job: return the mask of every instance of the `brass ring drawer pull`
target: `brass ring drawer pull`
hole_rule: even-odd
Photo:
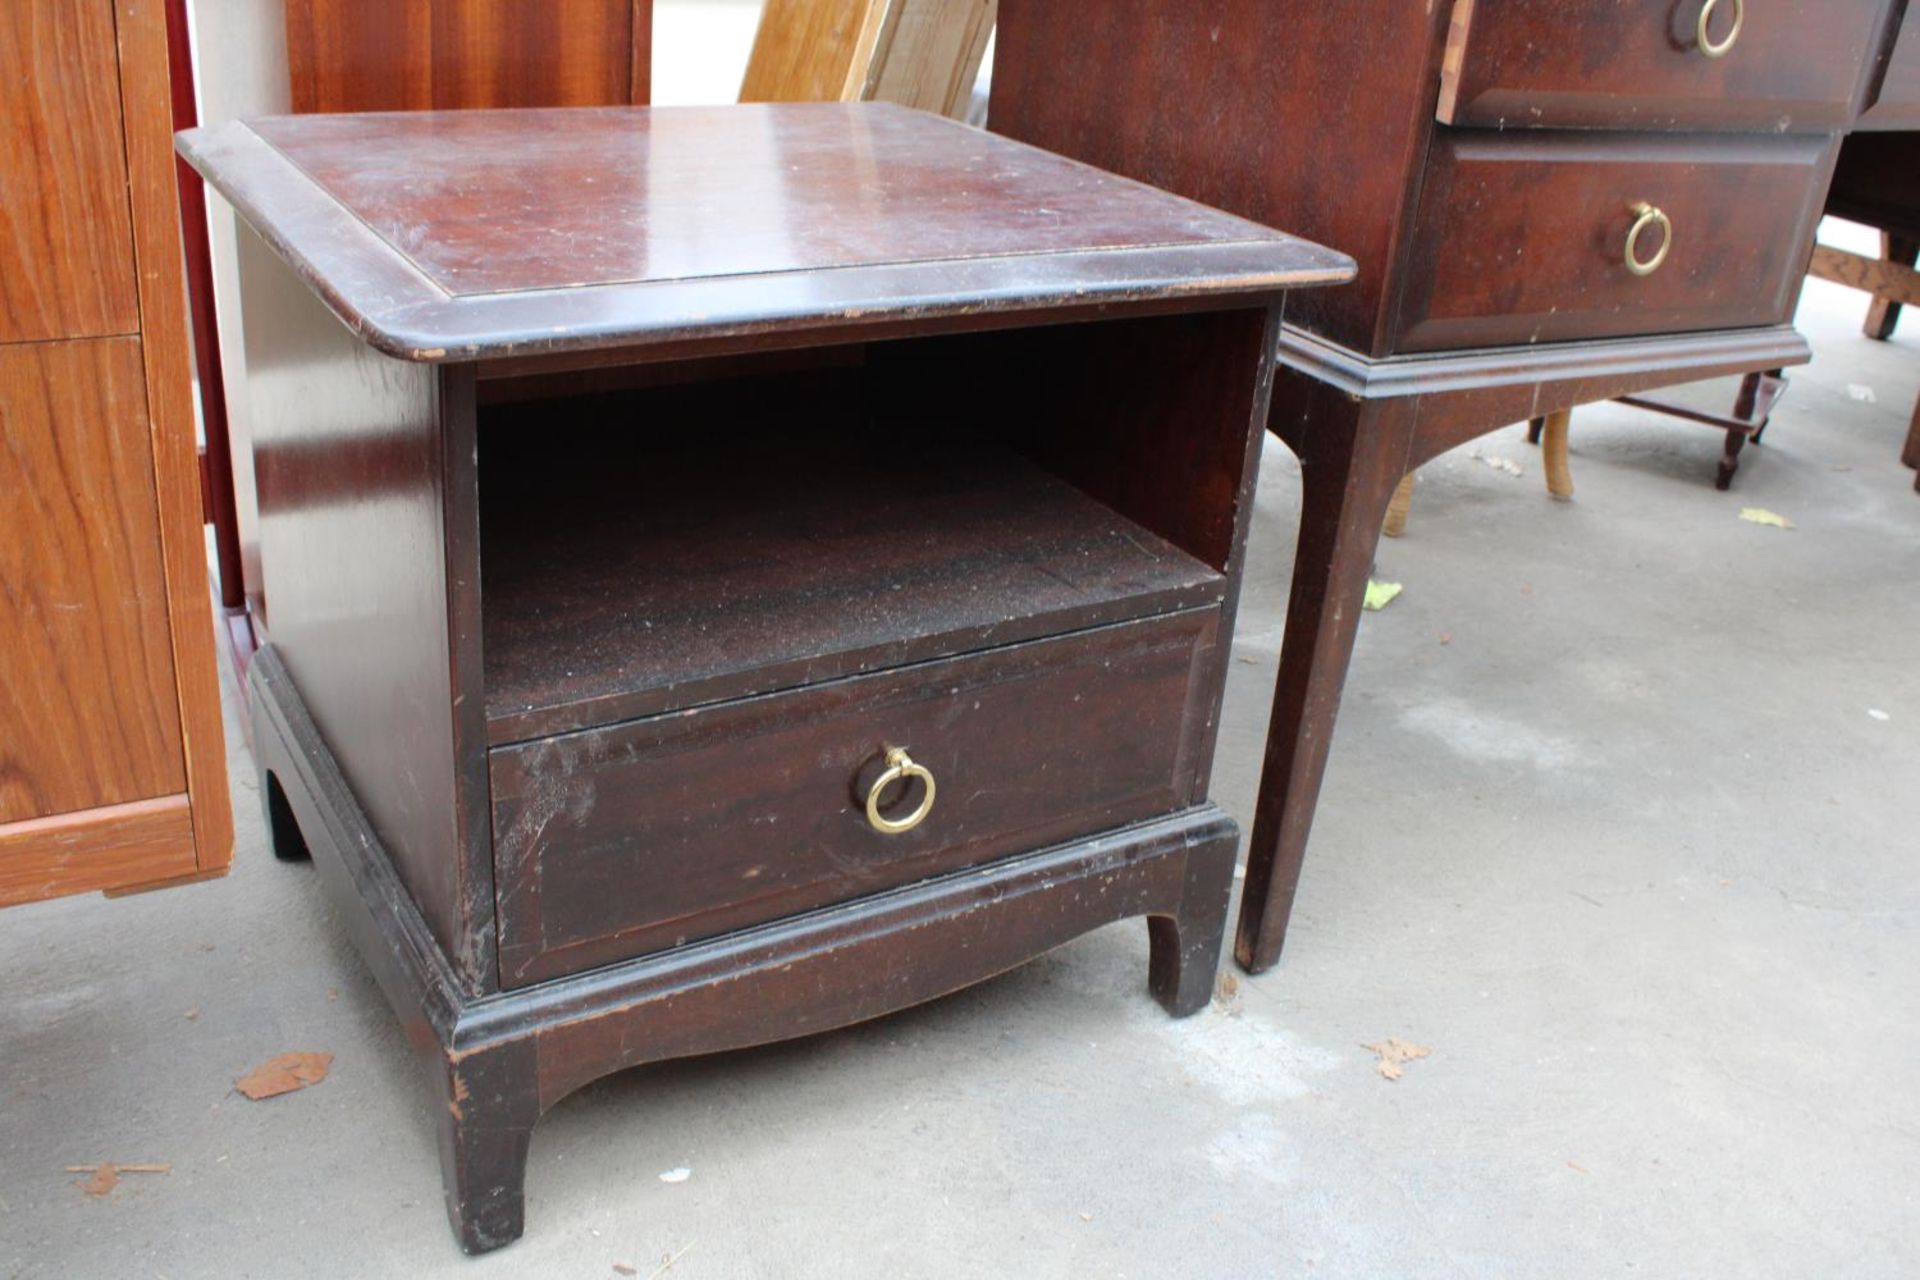
[[[1625,248],[1625,265],[1634,275],[1644,277],[1653,274],[1666,260],[1673,243],[1673,230],[1671,220],[1662,210],[1646,202],[1637,202],[1631,207],[1637,216],[1627,236]],[[1645,231],[1656,226],[1661,230],[1661,242],[1658,251],[1649,259],[1641,259],[1638,251],[1640,238]]]
[[[1710,36],[1710,28],[1713,17],[1720,7],[1722,0],[1706,0],[1700,12],[1697,25],[1697,42],[1701,53],[1708,58],[1720,58],[1730,51],[1740,35],[1744,22],[1744,0],[1730,0],[1733,16],[1732,26],[1722,40],[1715,42]]]
[[[920,825],[930,813],[935,802],[936,788],[934,777],[927,769],[913,761],[904,749],[890,747],[885,754],[887,768],[876,780],[868,793],[865,804],[867,820],[874,829],[884,835],[902,834]],[[889,819],[881,814],[880,806],[884,793],[896,782],[908,781],[917,778],[924,784],[924,795],[915,810],[903,818]]]

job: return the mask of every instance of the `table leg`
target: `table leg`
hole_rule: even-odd
[[[1893,334],[1901,312],[1901,304],[1876,296],[1871,301],[1863,327],[1864,335],[1877,340],[1886,340]],[[1882,259],[1911,267],[1920,259],[1920,241],[1882,231]]]
[[[1569,428],[1572,409],[1555,411],[1544,419],[1541,442],[1546,483],[1551,496],[1561,499],[1571,499],[1574,493],[1569,456]]]
[[[1908,437],[1902,453],[1902,461],[1909,467],[1920,468],[1920,399],[1917,399]],[[1916,487],[1920,487],[1920,477],[1916,477]]]
[[[1407,469],[1417,399],[1358,400],[1328,387],[1303,387],[1291,380],[1275,391],[1274,426],[1302,460],[1303,494],[1299,538],[1273,710],[1248,857],[1235,954],[1241,967],[1256,974],[1273,966],[1282,947],[1375,552],[1389,501]]]

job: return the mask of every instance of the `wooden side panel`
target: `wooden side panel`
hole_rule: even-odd
[[[0,823],[179,793],[185,781],[139,340],[108,338],[67,343],[0,346],[0,532],[0,808]]]
[[[138,327],[114,26],[114,0],[6,0],[0,7],[0,343],[130,333]]]
[[[645,103],[650,79],[641,73],[651,52],[651,0],[286,0],[288,58],[294,110],[308,112],[602,105]]]
[[[139,304],[151,458],[185,768],[200,873],[218,873],[231,863],[233,834],[204,530],[176,166],[172,146],[172,100],[165,10],[152,0],[116,0]]]
[[[0,908],[77,893],[134,887],[196,874],[193,817],[186,795],[174,795],[0,826]]]
[[[1342,251],[1359,261],[1354,284],[1305,292],[1290,302],[1287,320],[1365,353],[1384,354],[1383,307],[1432,123],[1448,6],[1396,0],[1105,0],[1094,6],[1052,0],[1001,0],[989,125],[993,130],[1149,183]]]
[[[462,840],[449,579],[477,582],[477,528],[452,533],[464,561],[448,565],[448,472],[463,467],[469,489],[474,445],[470,412],[462,444],[444,443],[437,370],[385,358],[358,342],[248,227],[241,228],[240,262],[263,569],[271,591],[270,637],[344,773],[442,946],[472,980],[484,969],[487,953],[464,915],[475,864]]]

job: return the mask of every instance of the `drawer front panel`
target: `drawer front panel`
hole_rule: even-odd
[[[1209,608],[496,749],[490,754],[502,984],[514,986],[678,945],[1175,810],[1198,799],[1219,611]],[[936,779],[934,806],[920,827],[886,836],[870,826],[864,801],[890,747],[903,748]],[[881,817],[898,818],[922,796],[917,782],[893,789]]]
[[[1642,130],[1828,131],[1846,126],[1885,28],[1887,0],[1511,0],[1456,0],[1437,113],[1443,124],[1497,128],[1600,128]],[[1700,42],[1700,18],[1708,2],[1707,39],[1716,45],[1731,39],[1721,56],[1708,56]]]
[[[1785,321],[1799,292],[1837,143],[1822,137],[1754,139],[1527,133],[1496,135],[1442,130],[1430,151],[1397,319],[1394,351],[1411,352],[1763,325]],[[1655,208],[1672,225],[1666,258],[1650,274],[1636,275],[1625,255],[1641,204]],[[1635,244],[1643,264],[1657,258],[1664,236],[1650,220]]]

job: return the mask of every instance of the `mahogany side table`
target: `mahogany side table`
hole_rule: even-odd
[[[1866,99],[1901,6],[1886,0],[1463,0],[1422,4],[1396,0],[1107,0],[1095,11],[1050,0],[1001,0],[990,126],[1003,133],[1340,247],[1359,262],[1355,286],[1306,296],[1288,311],[1270,424],[1301,459],[1304,491],[1299,544],[1236,946],[1238,962],[1257,973],[1278,961],[1382,521],[1402,476],[1440,453],[1506,424],[1670,384],[1805,363],[1810,350],[1790,325],[1842,132]],[[1729,476],[1746,433],[1733,432],[1723,470]]]
[[[181,150],[243,217],[241,265],[269,642],[250,667],[256,751],[277,853],[312,856],[364,955],[434,1071],[448,1208],[463,1246],[486,1251],[519,1235],[528,1137],[542,1111],[592,1079],[636,1064],[763,1043],[846,1025],[955,991],[1115,919],[1149,918],[1151,992],[1177,1017],[1210,999],[1238,834],[1206,793],[1284,290],[1351,276],[1343,256],[1168,194],[919,112],[838,104],[650,111],[638,108],[284,117],[182,135]]]

